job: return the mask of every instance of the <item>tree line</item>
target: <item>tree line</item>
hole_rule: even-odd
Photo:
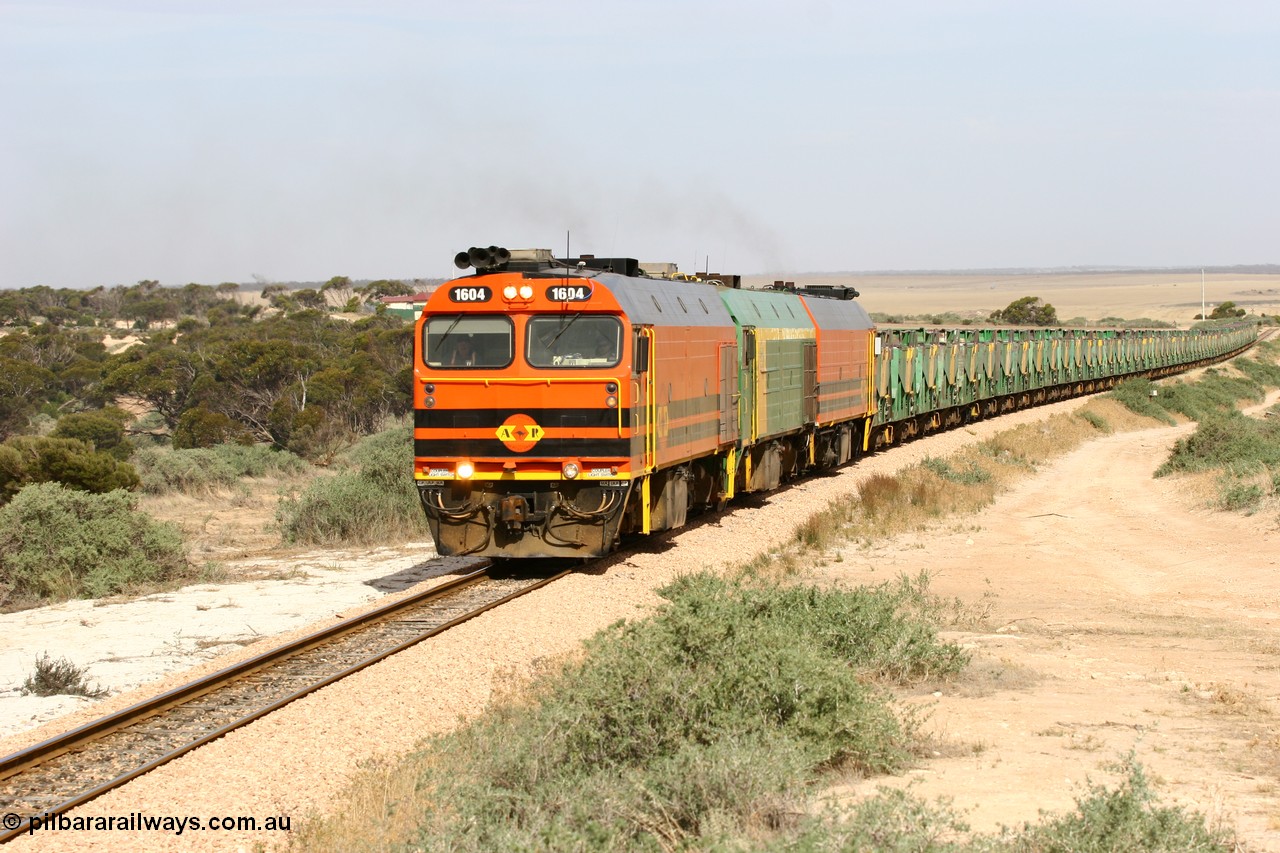
[[[54,480],[91,491],[106,491],[138,483],[129,462],[133,440],[144,434],[166,437],[175,448],[207,447],[226,442],[263,443],[321,462],[411,407],[411,327],[405,320],[383,313],[364,313],[353,320],[330,313],[413,290],[402,283],[386,281],[359,286],[338,276],[319,289],[264,293],[271,307],[243,304],[230,296],[235,285],[162,287],[148,280],[129,287],[75,291],[39,287],[0,293],[0,434],[0,504],[27,483]],[[106,332],[120,320],[132,323],[140,342],[116,354],[108,352]]]

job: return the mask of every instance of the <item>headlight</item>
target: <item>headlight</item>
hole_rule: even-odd
[[[456,474],[459,479],[470,479],[473,475],[475,470],[473,464],[469,462],[463,461],[464,462],[459,462],[456,468]]]
[[[507,300],[514,299],[517,295],[517,288],[513,285],[509,285],[504,288],[503,293],[504,298],[509,299]]]
[[[528,284],[520,286],[519,291],[520,298],[527,299],[531,299],[533,296],[533,288]]]
[[[562,470],[563,476],[567,479],[575,479],[578,475],[580,471],[579,464],[572,462],[568,462],[563,465]]]
[[[606,406],[609,408],[616,408],[618,404],[617,397],[613,395],[609,395],[606,399]]]

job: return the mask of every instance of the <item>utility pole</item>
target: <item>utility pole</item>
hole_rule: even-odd
[[[1202,303],[1201,320],[1207,320],[1208,318],[1206,313],[1205,298],[1205,279],[1204,268],[1201,269],[1202,279]]]

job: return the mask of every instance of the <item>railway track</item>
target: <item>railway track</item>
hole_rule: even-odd
[[[568,571],[541,578],[494,577],[485,566],[421,593],[352,618],[0,759],[0,810],[7,818],[0,830],[0,844],[27,831],[30,816],[69,810],[297,699],[499,605],[563,577]],[[11,814],[20,819],[11,827]]]

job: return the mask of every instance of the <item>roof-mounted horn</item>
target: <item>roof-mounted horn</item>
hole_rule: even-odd
[[[495,246],[486,247],[472,247],[465,252],[459,252],[454,259],[455,266],[462,270],[472,266],[479,271],[492,270],[504,266],[511,258],[511,253],[507,249]]]

